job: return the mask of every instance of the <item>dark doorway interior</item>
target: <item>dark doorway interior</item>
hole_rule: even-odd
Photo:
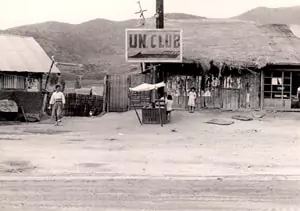
[[[296,108],[299,109],[300,107],[300,103],[298,99],[297,98],[297,90],[300,86],[300,72],[292,72],[292,108]]]

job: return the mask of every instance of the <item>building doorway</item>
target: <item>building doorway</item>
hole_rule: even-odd
[[[300,97],[299,95],[298,97],[297,95],[297,91],[300,86],[300,72],[292,72],[292,103],[291,108],[294,109],[300,109],[300,102],[298,98],[299,97]]]

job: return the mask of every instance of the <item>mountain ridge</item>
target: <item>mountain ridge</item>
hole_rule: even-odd
[[[250,10],[237,16],[232,17],[232,19],[245,20],[250,21],[254,21],[261,24],[299,24],[300,26],[300,4],[299,6],[283,7],[276,8],[262,7],[258,7]]]
[[[123,44],[124,46],[125,29],[128,28],[136,27],[138,23],[139,19],[134,19],[122,21],[114,21],[100,18],[77,24],[71,24],[55,21],[51,21],[16,27],[2,31],[2,33],[7,33],[17,35],[34,37],[43,48],[49,56],[54,55],[57,60],[61,62],[68,62],[84,64],[87,78],[93,78],[100,75],[100,79],[105,73],[114,73],[125,72],[133,70],[132,66],[126,65],[125,60],[120,60],[120,55],[124,54]],[[205,19],[205,17],[198,16],[181,13],[166,13],[166,20],[171,19]],[[145,21],[155,21],[153,17]]]
[[[105,74],[109,73],[111,74],[136,70],[136,65],[132,65],[126,64],[124,54],[125,28],[134,28],[139,24],[139,19],[134,19],[122,21],[116,21],[100,18],[77,24],[72,24],[54,21],[50,21],[11,28],[6,30],[0,31],[0,33],[6,33],[24,36],[29,36],[34,37],[43,48],[49,56],[54,55],[59,62],[68,62],[85,64],[85,72],[81,74],[86,78],[101,78]],[[295,7],[275,8],[260,7],[255,8],[228,20],[254,21],[263,24],[275,23],[282,24],[300,24],[300,6]],[[196,19],[208,19],[205,17],[181,13],[165,13],[166,21],[174,19],[177,20]],[[155,23],[154,17],[145,20]],[[77,72],[69,72],[67,74],[77,76]]]

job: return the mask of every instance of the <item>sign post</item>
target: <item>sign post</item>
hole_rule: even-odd
[[[127,62],[139,63],[143,63],[142,69],[144,69],[144,63],[182,63],[183,55],[183,51],[182,30],[174,29],[168,30],[164,29],[164,0],[156,0],[156,12],[155,16],[156,20],[156,29],[126,29],[125,44],[126,42],[125,53],[125,57]],[[162,71],[160,65],[155,65],[151,70],[152,79],[152,83],[155,84],[156,82],[156,72]],[[158,94],[157,90],[152,90],[152,101],[155,97],[155,93],[158,98]],[[158,100],[159,104],[160,116],[161,125],[163,126],[161,111],[160,107],[160,103]],[[143,11],[140,5],[140,11],[136,14],[141,14],[141,17],[144,18]]]
[[[182,35],[182,30],[178,29],[126,29],[126,51],[125,53],[127,62],[140,63],[182,63],[183,54]]]
[[[164,27],[164,0],[156,0],[156,28],[159,29],[163,29]],[[159,73],[161,70],[159,66],[158,69],[153,68],[153,75],[155,78],[156,80],[156,71],[157,69]],[[159,110],[160,114],[160,118],[161,120],[161,116],[162,116],[160,111]],[[158,96],[158,89],[157,91],[156,90]],[[160,104],[159,102],[159,106],[160,108]],[[161,121],[161,124],[163,127],[162,123]]]

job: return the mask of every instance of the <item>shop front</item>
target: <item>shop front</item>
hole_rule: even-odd
[[[224,66],[220,69],[211,63],[209,68],[205,71],[199,64],[179,64],[181,65],[171,64],[162,66],[163,70],[166,71],[164,80],[166,84],[165,91],[173,97],[174,101],[173,107],[176,109],[187,109],[188,94],[191,88],[195,88],[197,96],[195,105],[197,109],[201,109],[205,108],[210,109],[236,110],[243,109],[260,109],[260,103],[259,97],[260,89],[260,73],[243,69],[244,70],[227,67],[229,66]]]
[[[267,68],[263,71],[263,91],[262,89],[263,95],[263,108],[267,110],[269,109],[274,110],[287,110],[300,109],[300,104],[297,95],[297,91],[300,86],[300,67],[296,66],[279,66],[275,67]]]

